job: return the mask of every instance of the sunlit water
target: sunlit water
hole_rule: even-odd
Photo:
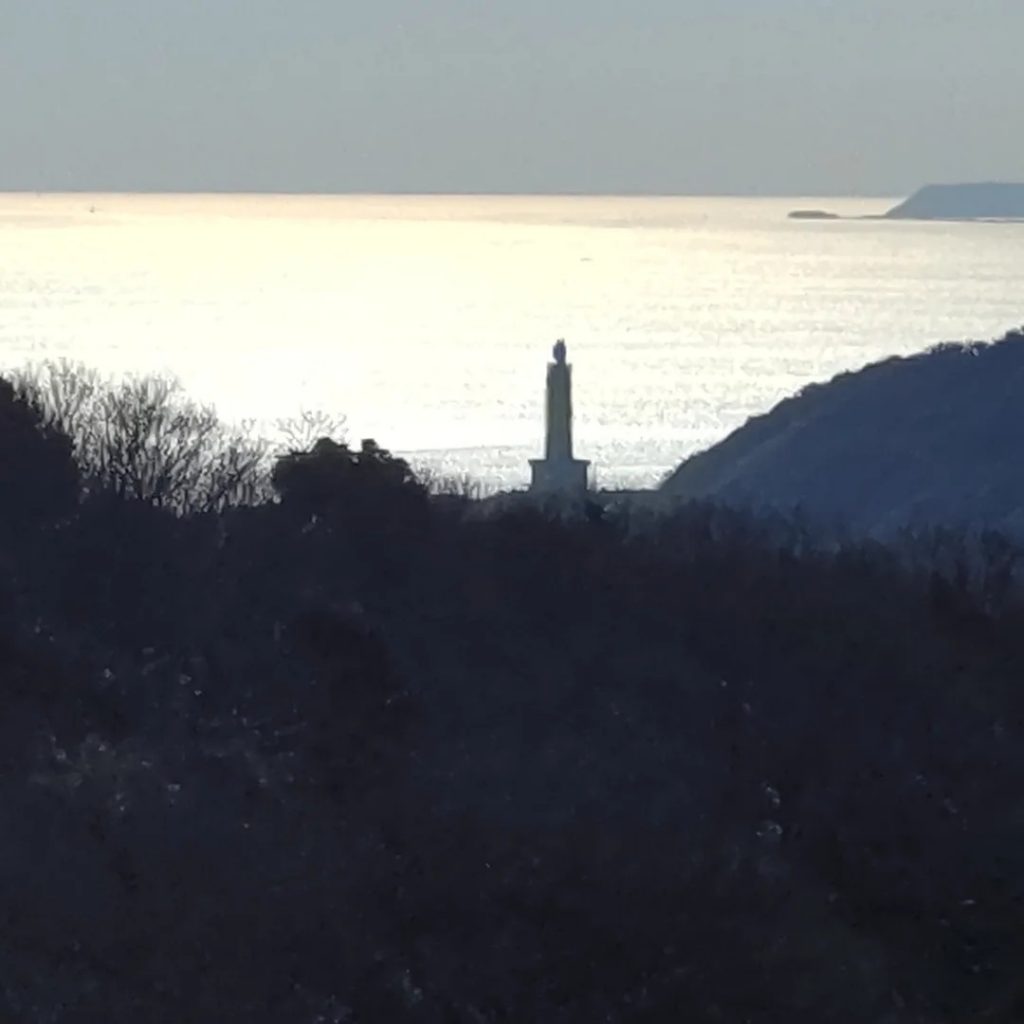
[[[346,415],[350,439],[370,436],[424,464],[503,485],[520,485],[541,445],[544,365],[554,340],[565,336],[574,365],[577,454],[594,460],[600,485],[648,486],[681,460],[805,384],[890,354],[913,352],[945,339],[986,339],[1024,322],[1024,225],[788,221],[787,210],[811,204],[853,214],[881,212],[886,201],[584,198],[0,196],[0,363],[7,367],[65,355],[109,371],[172,371],[196,397],[216,403],[225,419],[270,422],[308,407]]]

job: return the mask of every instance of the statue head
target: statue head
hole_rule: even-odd
[[[559,365],[564,365],[566,362],[566,346],[564,340],[559,339],[554,346],[553,353],[555,363]]]

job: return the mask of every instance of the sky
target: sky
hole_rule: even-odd
[[[902,195],[929,181],[1024,180],[1024,0],[498,0],[0,0],[0,190],[847,195]]]

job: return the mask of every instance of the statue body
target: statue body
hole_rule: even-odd
[[[547,367],[545,459],[531,460],[532,477],[531,490],[535,492],[568,496],[581,496],[586,492],[588,461],[574,459],[572,436],[571,366],[567,363],[565,342],[560,339],[553,348],[553,361]]]
[[[572,413],[571,390],[571,368],[564,360],[563,350],[563,360],[549,364],[547,371],[545,458],[550,461],[572,460]]]

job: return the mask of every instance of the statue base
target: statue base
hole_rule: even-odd
[[[530,492],[542,495],[573,497],[582,497],[587,490],[590,461],[575,459],[550,460],[546,459],[530,459],[531,473]]]

